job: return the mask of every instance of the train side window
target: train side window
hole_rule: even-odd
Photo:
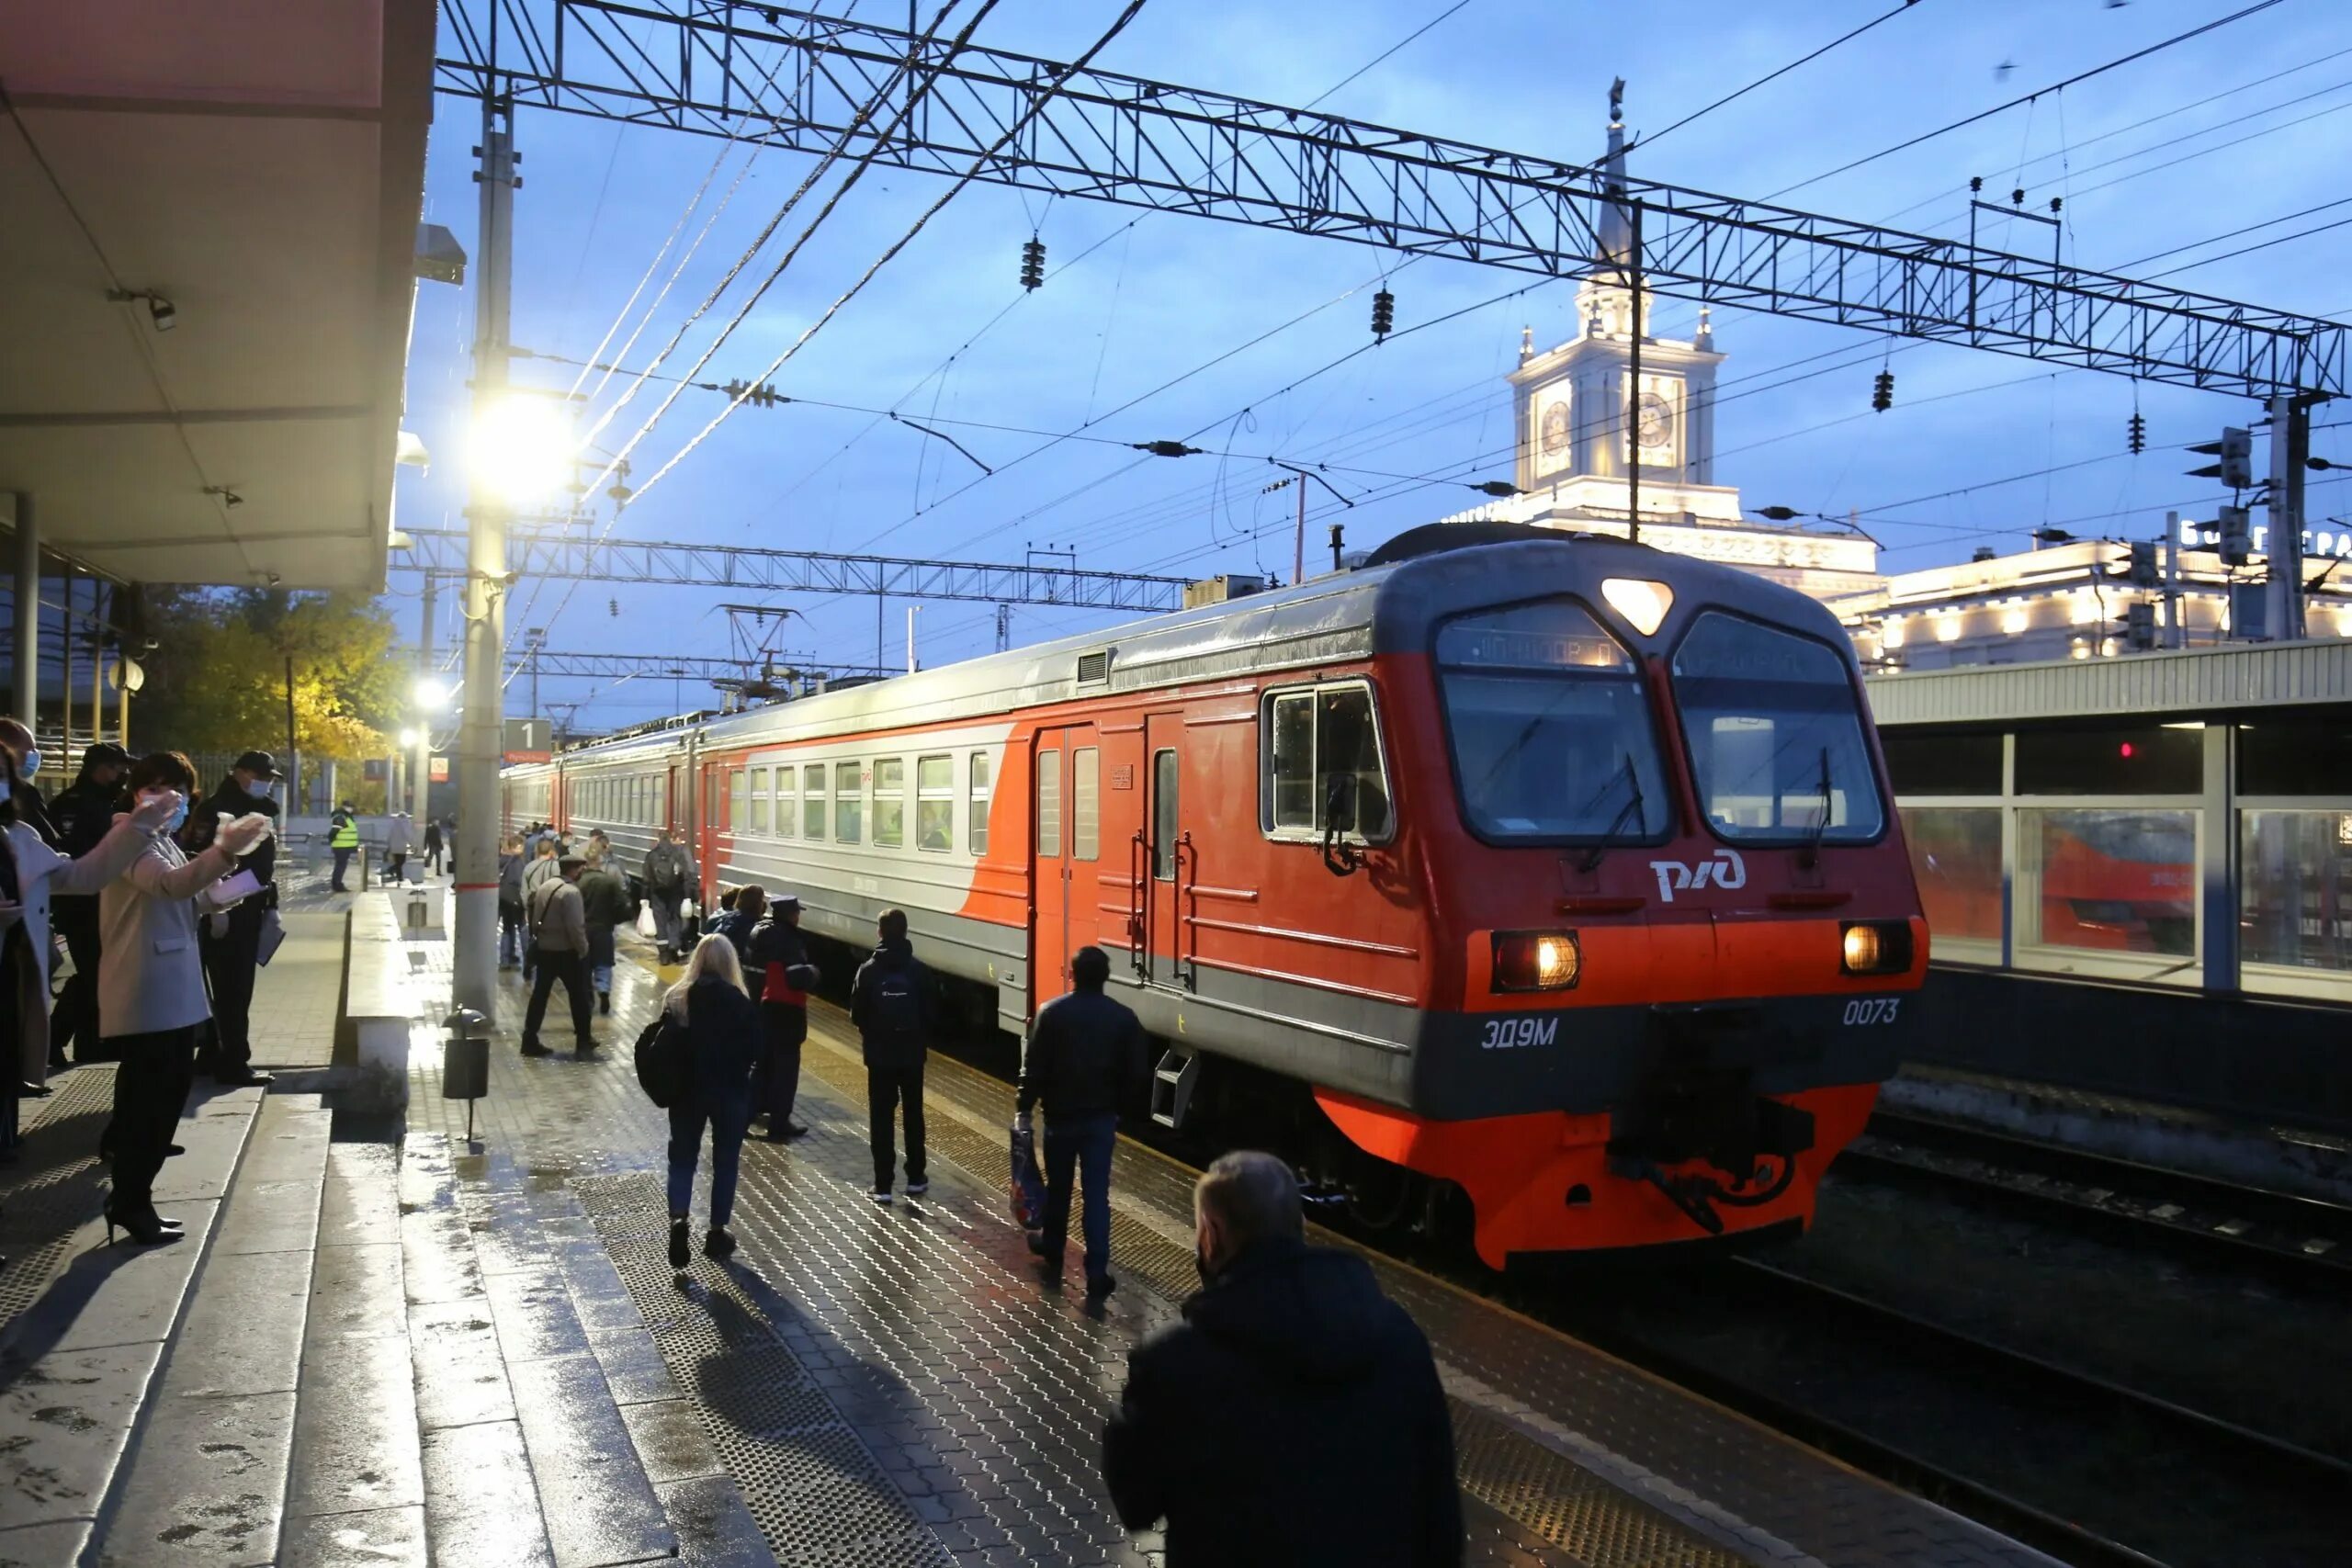
[[[765,834],[769,826],[769,786],[770,770],[765,767],[750,769],[748,831]]]
[[[652,802],[649,822],[657,827],[667,827],[667,776],[657,776],[652,782]]]
[[[1261,825],[1269,836],[1318,839],[1336,824],[1342,836],[1353,841],[1378,841],[1389,836],[1392,823],[1384,755],[1370,689],[1359,683],[1272,694],[1261,717]]]
[[[827,807],[826,795],[827,770],[824,764],[811,764],[803,770],[803,838],[820,842],[826,838]]]
[[[834,764],[834,840],[840,843],[857,844],[862,839],[864,794],[863,763],[856,761],[847,761]]]
[[[739,834],[745,831],[747,820],[747,772],[740,767],[729,770],[729,825],[730,832]]]
[[[775,772],[774,820],[777,836],[786,838],[797,836],[799,824],[798,770],[792,766],[779,766]]]
[[[947,756],[933,756],[917,759],[917,847],[925,852],[951,852],[955,812],[954,759]]]
[[[967,838],[967,852],[975,857],[985,856],[988,849],[989,807],[991,799],[990,758],[987,752],[976,752],[970,757],[969,776]]]
[[[1073,859],[1091,863],[1099,859],[1100,807],[1099,795],[1099,750],[1094,748],[1080,748],[1072,752],[1072,815]]]
[[[1179,813],[1178,790],[1179,778],[1178,757],[1174,750],[1161,750],[1153,754],[1153,825],[1152,846],[1155,879],[1173,882],[1176,873]]]
[[[903,759],[882,759],[873,763],[873,843],[879,848],[899,848],[903,846],[905,810],[905,766]]]
[[[1036,853],[1041,858],[1058,858],[1061,853],[1061,753],[1057,750],[1046,750],[1037,753],[1036,794],[1037,816]]]

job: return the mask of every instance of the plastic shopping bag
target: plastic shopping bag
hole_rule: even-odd
[[[1034,1134],[1029,1128],[1017,1123],[1012,1128],[1010,1148],[1011,1184],[1013,1218],[1024,1231],[1036,1232],[1042,1226],[1046,1198],[1045,1186],[1035,1155]]]
[[[636,928],[639,935],[648,940],[658,940],[659,929],[651,902],[648,901],[640,908],[637,919]]]

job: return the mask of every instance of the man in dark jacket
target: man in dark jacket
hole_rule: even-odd
[[[588,942],[588,960],[600,1013],[609,1015],[611,1010],[610,988],[616,957],[615,932],[617,926],[630,919],[629,896],[624,881],[600,858],[591,854],[578,884],[582,898]]]
[[[769,903],[767,916],[753,928],[748,942],[747,978],[759,998],[764,1042],[755,1088],[755,1110],[768,1118],[767,1141],[781,1143],[804,1135],[808,1129],[792,1121],[802,1050],[808,1030],[807,996],[820,977],[797,931],[802,908],[798,897],[786,895]]]
[[[525,1057],[552,1055],[538,1038],[554,983],[562,981],[569,1001],[579,1059],[588,1059],[600,1044],[592,1033],[592,1008],[587,961],[587,931],[582,897],[576,885],[584,865],[576,856],[560,857],[557,877],[539,882],[527,895],[526,913],[535,966],[533,989],[526,1008],[519,1051]]]
[[[693,862],[682,842],[677,828],[667,828],[646,857],[641,873],[649,903],[654,914],[659,963],[666,965],[679,961],[682,956],[680,908],[692,883],[698,881]]]
[[[722,900],[722,911],[711,923],[708,933],[727,936],[748,970],[751,936],[764,916],[766,905],[764,890],[756,884],[731,890],[731,902]]]
[[[56,1004],[51,1025],[50,1065],[53,1070],[65,1067],[67,1044],[75,1044],[74,1059],[86,1063],[101,1059],[96,984],[100,950],[97,897],[57,895],[52,901],[51,926],[65,941],[74,969]],[[122,747],[100,741],[85,750],[75,784],[59,794],[51,806],[59,852],[75,860],[96,849],[112,828],[122,780],[131,760]]]
[[[1183,1303],[1184,1319],[1132,1351],[1121,1406],[1105,1429],[1105,1483],[1125,1524],[1142,1530],[1165,1518],[1167,1567],[1346,1564],[1351,1568],[1451,1568],[1463,1561],[1462,1525],[1448,1408],[1427,1339],[1407,1314],[1382,1294],[1367,1264],[1355,1254],[1305,1245],[1298,1190],[1287,1168],[1269,1154],[1244,1151],[1220,1156],[1195,1186],[1196,1245],[1205,1288]]]
[[[199,1050],[198,1068],[209,1071],[218,1084],[234,1087],[269,1084],[272,1077],[252,1070],[249,1021],[266,913],[277,906],[274,869],[277,844],[274,831],[241,860],[239,869],[251,872],[260,884],[260,892],[208,919],[199,933],[204,963],[212,995],[213,1043],[209,1051]],[[240,756],[218,788],[189,813],[189,833],[192,849],[209,845],[220,818],[261,813],[276,826],[280,808],[266,788],[279,777],[272,754],[254,750]]]
[[[331,814],[329,845],[333,858],[330,890],[335,892],[347,892],[345,881],[347,867],[361,842],[357,818],[351,802],[346,799]]]
[[[911,1198],[927,1193],[922,1095],[923,1066],[927,1053],[926,976],[908,940],[908,921],[903,910],[886,909],[877,921],[878,946],[854,977],[851,1018],[859,1030],[869,1084],[870,1143],[876,1175],[872,1197],[876,1203],[890,1204],[895,1160],[893,1116],[902,1105],[907,1143],[905,1191]]]
[[[1047,1119],[1044,1147],[1046,1196],[1041,1233],[1031,1242],[1055,1280],[1062,1273],[1073,1177],[1082,1176],[1085,1194],[1082,1222],[1089,1298],[1101,1299],[1115,1287],[1108,1267],[1110,1237],[1109,1182],[1120,1108],[1144,1091],[1149,1063],[1142,1027],[1135,1012],[1103,993],[1111,964],[1102,948],[1081,947],[1070,961],[1074,991],[1047,1003],[1035,1018],[1023,1051],[1016,1100],[1018,1124],[1026,1129],[1032,1109],[1042,1101]]]

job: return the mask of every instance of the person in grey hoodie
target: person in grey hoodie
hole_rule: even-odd
[[[511,836],[503,841],[500,850],[498,893],[500,934],[499,950],[501,970],[519,967],[522,961],[522,941],[525,918],[524,863],[522,843]]]

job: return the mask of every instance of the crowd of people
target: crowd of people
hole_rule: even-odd
[[[1306,1244],[1298,1183],[1274,1156],[1244,1151],[1217,1159],[1194,1189],[1196,1258],[1203,1289],[1184,1303],[1182,1320],[1137,1347],[1102,1449],[1106,1489],[1131,1529],[1166,1524],[1169,1562],[1458,1562],[1462,1542],[1448,1412],[1427,1342],[1356,1255]],[[92,744],[72,785],[50,801],[37,784],[43,758],[25,726],[0,718],[0,982],[15,989],[0,1159],[13,1158],[22,1098],[48,1094],[48,1074],[75,1062],[117,1062],[113,1113],[100,1147],[112,1170],[105,1223],[141,1245],[176,1239],[152,1194],[197,1074],[223,1085],[266,1085],[253,1066],[249,1019],[255,973],[277,942],[277,767],[266,751],[243,753],[208,795],[186,756]],[[706,1137],[713,1168],[703,1253],[726,1259],[742,1145],[756,1126],[776,1143],[807,1135],[794,1115],[811,993],[820,985],[796,897],[752,886],[726,889],[707,923],[694,905],[702,874],[676,831],[663,833],[631,880],[600,831],[573,847],[555,828],[537,822],[501,845],[500,961],[531,984],[520,1049],[528,1057],[552,1055],[539,1036],[554,986],[564,986],[579,1058],[594,1058],[594,1019],[609,1013],[617,928],[637,922],[664,967],[684,961],[656,1021],[680,1058],[667,1152],[671,1263],[690,1265],[693,1189]],[[1072,955],[1070,992],[1039,1009],[1025,1040],[1015,1100],[1018,1136],[1043,1111],[1045,1203],[1027,1241],[1045,1284],[1058,1283],[1076,1196],[1089,1303],[1114,1292],[1110,1188],[1120,1114],[1147,1092],[1149,1052],[1137,1015],[1108,993],[1109,956],[1091,945]],[[849,992],[867,1077],[873,1201],[885,1205],[929,1192],[922,1078],[937,1021],[905,912],[885,909]],[[329,825],[337,888],[359,838],[347,803]],[[386,847],[390,879],[412,851],[397,818]],[[422,851],[433,864],[453,833],[431,821]],[[60,946],[73,976],[51,1001]]]

